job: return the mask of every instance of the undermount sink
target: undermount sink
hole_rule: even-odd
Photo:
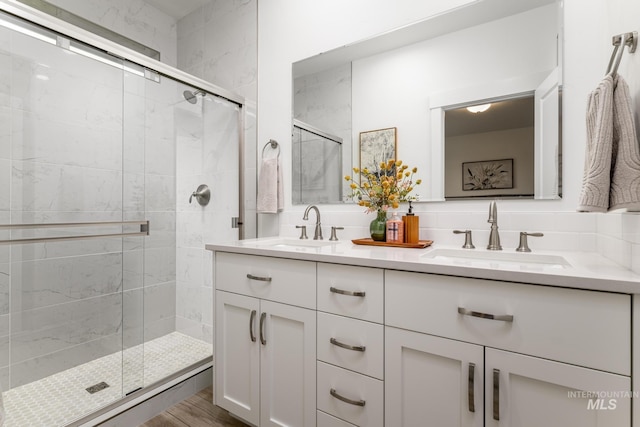
[[[320,240],[301,239],[289,238],[274,238],[276,239],[254,242],[256,241],[246,243],[249,244],[262,247],[283,248],[317,248],[334,244],[335,242]]]
[[[523,270],[557,270],[571,267],[570,263],[562,256],[555,255],[499,251],[493,251],[466,249],[436,248],[421,256],[424,258],[450,263],[456,265],[463,265],[475,267],[494,268],[498,269],[503,268],[517,268]]]

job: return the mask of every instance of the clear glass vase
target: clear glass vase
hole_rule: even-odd
[[[378,210],[377,213],[376,218],[371,221],[370,226],[370,232],[371,238],[375,241],[386,241],[386,229],[387,213],[383,210]]]

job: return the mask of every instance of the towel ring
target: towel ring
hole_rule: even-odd
[[[280,153],[280,149],[279,144],[278,142],[272,139],[270,139],[263,147],[262,154],[262,158],[264,158],[265,150],[268,147],[266,146],[271,146],[272,149],[277,149],[277,156],[275,157],[279,157]]]

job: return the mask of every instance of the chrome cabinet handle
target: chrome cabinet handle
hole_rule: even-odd
[[[474,363],[469,363],[468,370],[468,404],[469,412],[475,412],[475,406],[474,387],[475,365]]]
[[[344,295],[360,297],[365,297],[365,291],[350,291],[338,289],[334,287],[330,287],[330,292],[339,294]]]
[[[500,371],[497,369],[493,369],[493,419],[499,421],[500,417],[499,412],[500,412],[499,403],[499,381]]]
[[[355,351],[364,352],[366,348],[365,346],[354,346],[346,344],[340,342],[334,338],[330,338],[330,343],[336,346],[346,349]]]
[[[258,281],[271,282],[273,278],[269,277],[265,277],[257,276],[251,274],[248,274],[245,276],[249,279]]]
[[[256,342],[256,338],[254,332],[256,310],[252,310],[250,315],[249,324],[249,328],[250,338],[252,342]]]
[[[463,315],[498,321],[513,322],[514,316],[512,315],[497,315],[470,310],[462,307],[458,307],[458,313]]]
[[[362,400],[353,400],[345,397],[338,394],[336,390],[332,388],[330,391],[331,396],[335,397],[337,399],[349,404],[356,406],[364,407],[366,403],[366,401]]]
[[[262,345],[266,345],[266,340],[264,332],[264,325],[266,317],[267,314],[264,311],[261,315],[260,320],[260,340]]]

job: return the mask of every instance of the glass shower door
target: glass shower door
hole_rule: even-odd
[[[2,87],[0,114],[4,124],[0,150],[2,161],[2,224],[11,226],[2,233],[3,240],[12,239],[12,244],[1,247],[4,291],[0,332],[3,341],[0,374],[8,425],[61,425],[122,398],[123,294],[123,232],[140,232],[140,224],[123,225],[123,72],[120,60],[69,39],[21,23],[18,31],[0,27]],[[76,239],[89,235],[102,237]],[[5,23],[13,18],[2,16]]]
[[[239,238],[233,219],[239,217],[241,109],[237,104],[0,12],[0,387],[7,416],[5,426],[64,426],[120,400],[125,396],[194,367],[203,370],[212,355],[213,321],[212,259],[204,243]],[[203,183],[211,190],[211,203],[202,206],[189,196]]]

